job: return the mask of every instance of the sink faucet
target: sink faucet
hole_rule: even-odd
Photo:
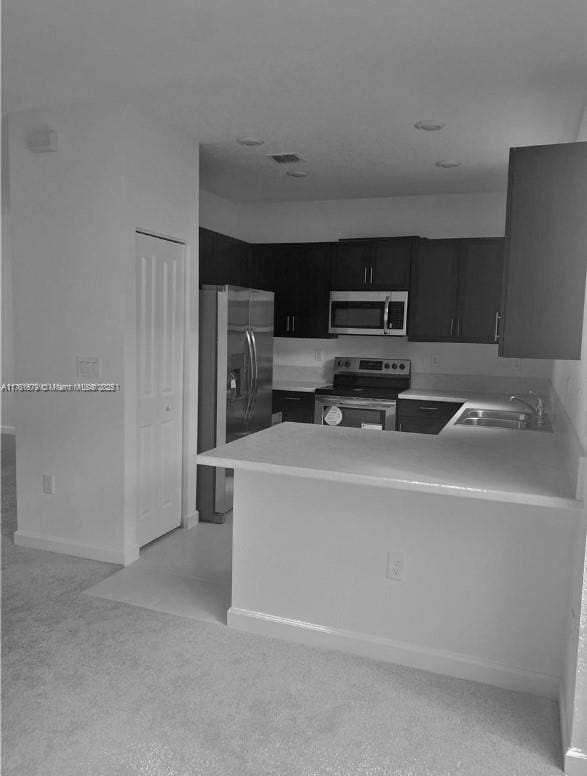
[[[542,425],[544,421],[544,404],[542,398],[532,390],[528,390],[528,395],[535,397],[536,401],[535,406],[520,396],[512,395],[509,397],[510,401],[516,401],[520,402],[530,409],[536,417],[538,425]]]

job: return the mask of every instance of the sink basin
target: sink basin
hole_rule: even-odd
[[[520,430],[524,430],[545,431],[552,432],[552,426],[547,417],[543,417],[543,423],[539,425],[535,415],[518,411],[498,410],[472,408],[465,411],[456,422],[456,425],[461,425],[500,428]]]

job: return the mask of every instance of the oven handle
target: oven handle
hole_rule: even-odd
[[[358,407],[374,409],[387,409],[396,406],[396,400],[377,399],[369,398],[360,398],[329,396],[316,396],[315,402],[324,406],[338,406],[342,408],[353,408]]]
[[[389,308],[391,302],[391,298],[388,294],[385,299],[384,306],[383,334],[388,335]]]

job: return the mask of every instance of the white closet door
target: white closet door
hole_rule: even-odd
[[[137,233],[137,381],[138,401],[137,460],[137,543],[141,546],[179,526],[181,522],[182,430],[184,297],[184,279],[185,245]]]

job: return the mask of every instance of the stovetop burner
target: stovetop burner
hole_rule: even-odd
[[[398,394],[410,387],[411,362],[406,359],[391,359],[351,357],[336,357],[333,382],[332,387],[321,388],[316,391],[316,395],[343,396],[360,396],[373,398],[396,399]]]

